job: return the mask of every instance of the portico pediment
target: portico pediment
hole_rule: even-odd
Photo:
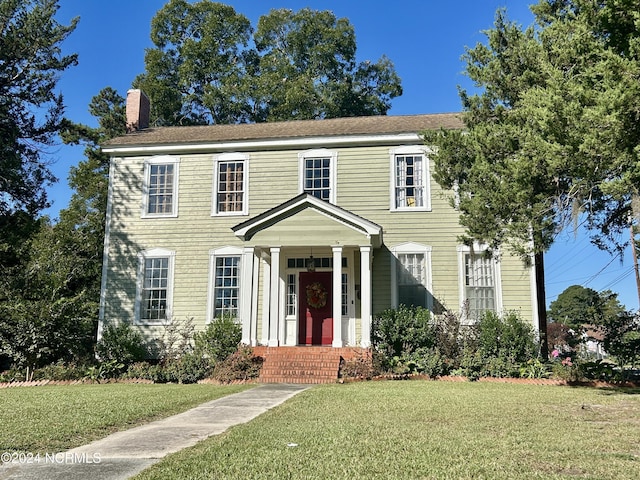
[[[307,246],[322,244],[331,245],[356,246],[369,245],[376,248],[382,245],[382,227],[364,218],[328,202],[319,199],[304,192],[284,203],[231,228],[237,236],[252,245]]]

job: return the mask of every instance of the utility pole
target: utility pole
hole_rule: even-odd
[[[640,267],[639,269],[637,250],[635,239],[634,227],[632,222],[630,226],[631,246],[633,259],[635,272],[637,290],[638,292],[638,303],[640,308]]]

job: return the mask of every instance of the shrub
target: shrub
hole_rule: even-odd
[[[111,378],[116,378],[125,370],[125,364],[113,359],[102,361],[97,365],[89,367],[85,372],[84,378],[100,383],[103,380]]]
[[[154,339],[151,348],[152,352],[151,356],[160,360],[160,362],[165,363],[179,358],[184,355],[193,351],[193,343],[195,326],[191,317],[184,320],[179,320],[174,318],[171,322],[165,324],[162,336]]]
[[[373,360],[369,354],[359,354],[355,358],[347,360],[342,359],[340,363],[339,376],[340,378],[353,379],[362,379],[369,380],[374,377],[376,373]]]
[[[435,343],[435,332],[430,322],[431,318],[430,312],[426,309],[421,307],[409,307],[402,305],[397,309],[388,309],[374,317],[372,324],[372,345],[374,350],[383,355],[383,363],[385,356],[388,362],[392,361],[393,357],[400,357],[404,354],[408,354],[420,348],[432,348]]]
[[[195,352],[199,355],[209,359],[212,364],[214,364],[225,359],[238,350],[238,346],[241,341],[241,327],[232,316],[226,315],[219,318],[215,318],[207,327],[204,331],[195,333],[194,337],[195,347]]]
[[[59,360],[58,362],[36,369],[33,374],[33,380],[53,380],[58,381],[75,380],[79,380],[85,377],[87,366],[85,365],[80,365],[73,363],[65,363]]]
[[[207,359],[195,353],[186,353],[181,356],[167,361],[163,366],[163,371],[166,382],[171,382],[185,384],[195,383],[199,380],[206,378],[211,372],[211,366]]]
[[[478,347],[484,358],[501,358],[512,364],[519,364],[537,356],[537,348],[532,326],[521,320],[517,313],[511,312],[502,317],[493,312],[487,311],[477,325],[478,337]]]
[[[167,381],[164,369],[161,365],[147,362],[136,362],[128,366],[130,367],[123,373],[122,377],[129,379],[143,379],[150,380],[156,383],[164,383]]]
[[[256,378],[259,376],[263,360],[261,357],[254,357],[252,348],[243,345],[225,359],[220,361],[214,366],[213,377],[222,383],[229,383],[235,380],[247,380]]]
[[[102,337],[96,345],[96,353],[102,362],[116,361],[122,363],[126,366],[132,363],[146,359],[149,355],[145,342],[140,332],[134,329],[127,323],[120,323],[120,324],[107,326],[103,333]]]

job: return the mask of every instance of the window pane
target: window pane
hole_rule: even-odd
[[[215,264],[214,295],[214,310],[213,314],[214,318],[219,318],[225,315],[230,315],[237,319],[238,314],[239,296],[239,281],[240,269],[239,271],[240,260],[240,256],[231,256],[227,257],[216,257]]]
[[[402,253],[397,255],[397,272],[398,300],[399,304],[427,307],[426,272],[426,259],[424,254],[420,253]]]
[[[495,296],[494,273],[492,260],[482,255],[465,254],[465,291],[470,317],[476,319],[482,316],[483,312],[489,310],[494,312],[496,307]]]
[[[141,319],[146,320],[165,320],[167,311],[167,296],[169,259],[165,257],[160,258],[146,258],[144,262],[144,274],[142,294]]]
[[[409,207],[423,207],[425,203],[424,195],[425,189],[423,174],[424,164],[423,156],[419,155],[412,156],[398,155],[395,160],[395,190],[396,208]]]
[[[330,158],[319,158],[315,159],[306,159],[304,163],[305,167],[303,172],[304,176],[303,181],[304,191],[318,198],[329,201],[330,197],[331,184],[330,163]]]
[[[218,213],[227,212],[242,212],[244,207],[244,161],[237,161],[233,162],[219,162],[218,169],[217,190],[216,209]]]
[[[171,214],[173,210],[174,168],[174,164],[157,164],[149,166],[149,171],[148,193],[147,204],[147,213],[152,214]]]

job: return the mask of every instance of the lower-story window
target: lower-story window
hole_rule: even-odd
[[[470,322],[476,321],[487,311],[499,312],[500,308],[500,290],[499,263],[481,248],[471,250],[466,247],[461,247],[460,251],[461,285],[461,295],[463,303],[463,309]]]
[[[240,256],[223,256],[215,258],[214,302],[214,308],[213,317],[218,318],[228,315],[237,318],[239,304],[240,262]]]
[[[174,252],[162,249],[153,249],[139,253],[139,271],[137,284],[136,321],[140,323],[161,323],[171,319],[171,309],[174,259]]]
[[[401,305],[421,307],[432,309],[432,305],[430,268],[431,264],[431,246],[410,243],[406,243],[393,248],[395,270],[392,275],[393,297],[393,307]]]

